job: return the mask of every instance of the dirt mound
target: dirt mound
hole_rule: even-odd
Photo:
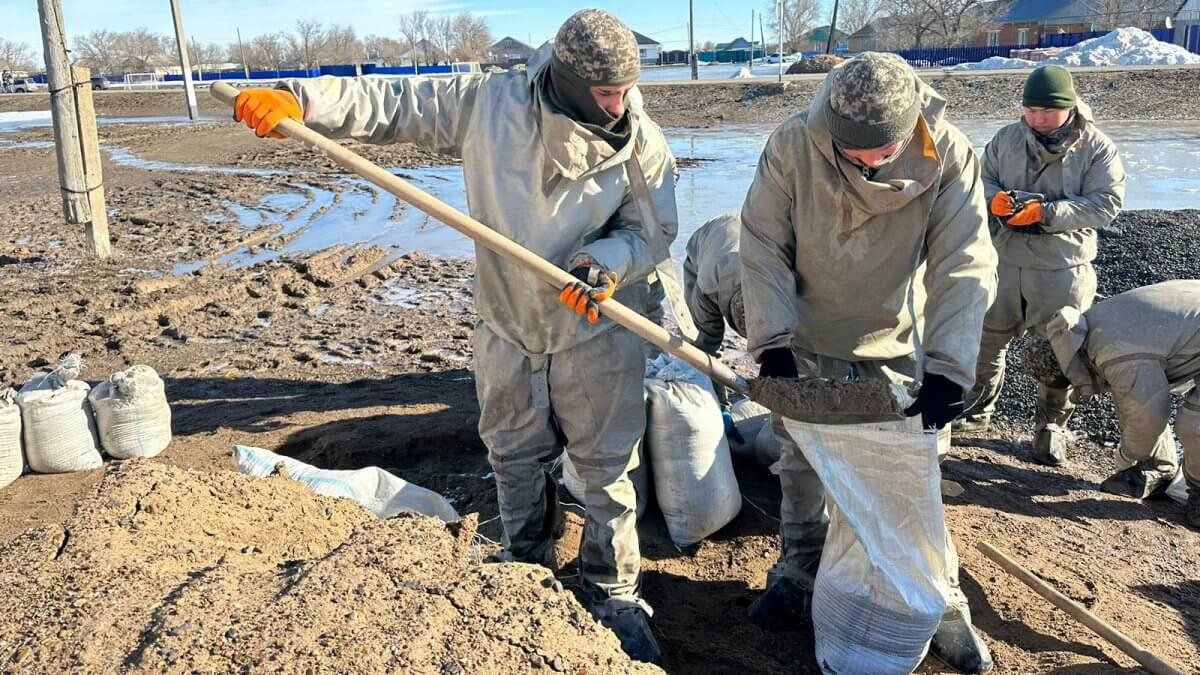
[[[820,54],[793,63],[788,68],[786,74],[795,74],[824,73],[828,72],[835,66],[846,59],[834,55]]]
[[[0,662],[24,672],[328,672],[353,664],[356,672],[407,672],[430,673],[521,672],[537,668],[570,672],[660,672],[655,668],[629,662],[612,633],[600,627],[548,571],[531,565],[481,563],[474,541],[474,518],[450,530],[434,519],[415,516],[379,521],[351,502],[319,497],[284,476],[258,480],[231,473],[196,473],[145,461],[112,465],[93,493],[61,528],[33,530],[0,549]]]

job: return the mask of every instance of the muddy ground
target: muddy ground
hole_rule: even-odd
[[[498,541],[494,483],[475,426],[478,414],[470,365],[473,324],[469,262],[392,254],[381,249],[335,249],[235,270],[213,265],[189,274],[171,275],[173,267],[244,247],[279,248],[278,237],[241,228],[229,205],[253,204],[279,182],[339,190],[333,166],[287,143],[261,142],[229,123],[190,126],[105,126],[101,142],[124,145],[142,159],[306,171],[282,176],[154,171],[106,164],[105,173],[116,259],[101,264],[87,255],[80,227],[62,225],[52,149],[0,147],[0,309],[6,339],[0,343],[0,384],[17,385],[68,350],[83,353],[91,382],[136,362],[154,366],[164,377],[174,413],[175,441],[154,463],[206,472],[231,470],[233,443],[267,447],[331,469],[378,465],[451,498],[461,513],[478,513],[481,535]],[[1162,657],[1188,670],[1200,660],[1200,535],[1180,525],[1181,507],[1168,501],[1132,502],[1098,492],[1098,484],[1112,469],[1112,428],[1100,403],[1077,416],[1080,439],[1070,450],[1071,466],[1056,470],[1030,464],[1020,378],[1005,399],[1006,424],[994,433],[959,439],[944,472],[967,490],[947,505],[948,520],[963,559],[963,581],[978,623],[1003,673],[1138,673],[1132,661],[1045,603],[976,552],[977,542],[990,541]],[[761,590],[775,553],[779,494],[777,480],[755,465],[738,464],[744,507],[734,523],[686,555],[672,547],[660,515],[651,510],[641,525],[646,597],[652,605],[669,672],[814,672],[810,635],[762,632],[745,620],[745,609]],[[1200,211],[1127,213],[1117,224],[1122,235],[1105,237],[1099,269],[1102,290],[1109,293],[1163,278],[1195,277]],[[0,542],[14,542],[30,527],[61,528],[101,485],[104,469],[81,474],[23,477],[0,493]],[[61,666],[74,643],[62,636],[51,653],[38,656],[32,636],[49,634],[41,627],[0,642],[0,670],[26,671],[10,659]],[[406,147],[368,149],[373,157],[398,168],[444,164],[444,159]],[[570,588],[580,520],[574,516],[562,550],[563,582]],[[43,588],[52,606],[70,608],[76,591],[69,584]],[[296,615],[296,620],[348,625],[346,615]],[[324,653],[317,633],[296,630],[309,653]],[[289,637],[259,623],[255,634],[286,643]],[[237,547],[258,546],[251,532],[230,534]],[[14,557],[0,557],[0,574],[19,574]],[[367,613],[370,603],[350,596],[345,611]],[[47,131],[27,131],[6,138],[40,141]],[[62,615],[32,615],[34,624],[65,622]],[[273,558],[264,568],[287,574],[286,562]],[[321,550],[304,554],[312,565],[329,559]],[[303,654],[292,645],[276,654]],[[944,671],[931,660],[924,672]],[[162,546],[191,546],[168,538]]]

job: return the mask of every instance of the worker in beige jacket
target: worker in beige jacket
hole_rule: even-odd
[[[944,119],[945,102],[897,56],[865,52],[830,72],[810,108],[786,121],[769,137],[742,211],[741,260],[748,347],[760,362],[761,376],[792,377],[802,374],[838,378],[882,378],[914,386],[918,364],[913,327],[920,326],[925,375],[910,415],[920,414],[925,429],[941,429],[963,410],[963,392],[972,385],[983,317],[994,293],[996,256],[986,229],[986,209],[978,162],[967,138]],[[776,416],[772,423],[784,445],[780,463],[782,552],[763,595],[750,607],[751,620],[768,629],[810,622],[812,587],[828,525],[821,482]],[[932,640],[932,652],[962,672],[982,672],[992,667],[991,654],[970,625],[970,614],[952,569],[946,615]]]
[[[611,296],[645,312],[646,278],[668,252],[651,248],[651,234],[667,244],[675,238],[674,160],[658,127],[645,115],[635,83],[639,73],[639,52],[632,32],[612,14],[585,9],[565,21],[553,43],[540,49],[524,71],[439,77],[409,77],[392,81],[370,78],[325,78],[284,81],[278,90],[250,90],[239,95],[236,115],[265,136],[283,116],[296,117],[325,135],[381,144],[407,142],[461,159],[471,216],[575,275],[581,282],[560,290],[551,288],[533,272],[482,247],[476,247],[475,301],[479,319],[475,334],[474,364],[481,413],[479,429],[495,473],[507,558],[552,566],[561,520],[554,482],[544,469],[564,448],[585,483],[586,519],[580,566],[588,608],[619,637],[625,650],[637,660],[656,661],[660,653],[648,622],[650,609],[640,596],[640,561],[633,486],[626,474],[635,467],[645,423],[642,344],[635,335],[598,315],[598,303]],[[642,171],[660,232],[646,232],[625,163],[633,157]]]
[[[987,430],[1002,389],[1007,343],[1029,331],[1041,334],[1053,313],[1064,306],[1083,312],[1092,304],[1097,284],[1092,262],[1097,253],[1097,230],[1116,218],[1123,202],[1125,174],[1114,143],[1095,126],[1090,108],[1077,97],[1069,71],[1059,66],[1045,66],[1034,70],[1027,78],[1023,95],[1024,115],[1020,121],[1002,128],[985,148],[983,179],[993,221],[993,240],[1000,256],[998,295],[985,320],[974,391],[968,396],[969,410],[954,428],[965,431]],[[1066,390],[1038,384],[1033,459],[1046,465],[1060,465],[1065,462],[1066,426],[1074,407]]]
[[[1141,499],[1166,491],[1180,469],[1176,449],[1176,435],[1184,450],[1184,474],[1189,488],[1185,519],[1190,526],[1200,528],[1200,301],[1200,280],[1178,280],[1137,288],[1103,300],[1083,313],[1069,306],[1054,313],[1046,329],[1047,338],[1032,339],[1019,354],[1025,370],[1040,383],[1061,388],[1070,383],[1073,397],[1080,402],[1111,391],[1121,427],[1121,441],[1117,451],[1119,471],[1104,481],[1101,488],[1111,493]],[[1174,435],[1169,424],[1172,392],[1186,395],[1176,413]]]
[[[726,323],[739,334],[745,335],[744,307],[741,288],[739,243],[741,226],[739,213],[726,213],[711,219],[693,233],[688,240],[683,268],[685,301],[699,334],[693,344],[708,354],[719,355],[724,340]]]

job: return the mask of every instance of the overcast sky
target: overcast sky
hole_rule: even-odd
[[[180,0],[187,36],[203,42],[234,43],[239,27],[244,39],[264,32],[288,31],[299,19],[351,25],[361,37],[369,34],[398,36],[399,15],[422,7],[434,13],[472,12],[485,17],[495,40],[508,35],[536,46],[553,35],[565,17],[584,7],[599,7],[612,11],[637,31],[663,43],[666,49],[686,49],[688,0],[621,0],[610,2],[569,2],[546,0],[434,0],[354,0],[343,2],[304,0]],[[62,0],[68,38],[95,30],[121,31],[144,27],[164,35],[173,32],[169,0]],[[770,0],[695,0],[696,42],[719,42],[750,34],[751,8],[758,12],[772,7]],[[40,29],[35,0],[0,0],[0,38],[26,43],[41,57]]]

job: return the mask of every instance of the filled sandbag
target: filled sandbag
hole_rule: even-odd
[[[765,426],[770,426],[770,411],[763,406],[745,397],[739,397],[731,402],[729,412],[737,432],[737,435],[727,435],[730,450],[735,457],[750,459],[755,459],[758,433]]]
[[[351,499],[384,520],[402,513],[416,513],[437,518],[447,523],[457,521],[460,515],[442,495],[407,481],[378,467],[373,466],[355,470],[330,470],[320,469],[306,463],[259,448],[235,445],[234,454],[240,474],[263,478],[275,474],[277,465],[282,465],[290,477],[305,485],[318,495]]]
[[[22,428],[20,410],[16,402],[16,392],[10,388],[0,391],[0,488],[4,487],[21,475],[24,463],[21,434]]]
[[[120,459],[153,457],[162,452],[171,441],[171,412],[166,397],[163,382],[154,369],[143,365],[136,365],[113,374],[108,380],[101,382],[90,392],[88,399],[94,411],[101,444],[107,455]]]
[[[685,362],[664,355],[656,359],[652,373],[645,380],[649,412],[645,440],[657,502],[664,516],[671,539],[680,547],[689,546],[716,532],[735,518],[740,511],[741,497],[733,467],[719,404],[709,378]]]
[[[94,422],[87,398],[90,388],[87,383],[76,379],[83,367],[82,361],[77,354],[70,354],[54,371],[31,378],[22,388],[17,397],[22,419],[22,432],[26,457],[31,470],[41,473],[62,473],[95,469],[102,465]]]
[[[761,428],[755,438],[754,451],[755,459],[760,466],[770,469],[779,462],[782,451],[782,444],[769,422]]]

